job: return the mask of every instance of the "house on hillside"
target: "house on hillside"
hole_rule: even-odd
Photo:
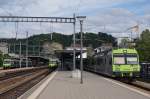
[[[4,54],[8,54],[8,44],[5,42],[0,42],[0,51]]]

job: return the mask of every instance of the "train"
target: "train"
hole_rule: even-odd
[[[28,64],[28,67],[32,67],[32,62],[33,61],[29,60],[26,61],[26,59],[22,59],[20,62],[20,59],[19,59],[13,58],[15,59],[4,59],[3,62],[3,69],[17,68],[19,68],[21,63],[21,67],[27,67],[26,66],[26,62]]]
[[[57,59],[49,59],[49,63],[48,66],[49,70],[54,70],[60,65],[60,61]]]
[[[133,79],[139,77],[140,77],[140,67],[141,69],[139,62],[139,56],[137,51],[135,50],[137,49],[122,48],[118,48],[116,49],[107,49],[98,53],[94,54],[93,56],[88,59],[88,65],[85,65],[85,69],[91,71],[105,75],[110,77],[119,78],[129,78]]]

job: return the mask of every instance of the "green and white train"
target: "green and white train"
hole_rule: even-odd
[[[57,68],[60,64],[59,60],[57,59],[49,59],[49,63],[48,66],[50,70],[53,70]]]
[[[13,64],[14,66],[14,62],[10,59],[4,59],[3,62],[3,69],[11,68],[12,66]]]
[[[85,66],[85,69],[95,72],[103,74],[108,76],[120,78],[135,78],[140,76],[140,71],[139,58],[138,53],[135,49],[121,48],[119,49],[110,49],[100,52],[96,54],[91,58],[90,57],[89,63],[90,61],[89,65]]]
[[[3,62],[3,69],[17,68],[20,68],[20,65],[21,64],[21,67],[26,67],[26,63],[26,59],[22,59],[21,62],[21,63],[20,63],[20,59],[4,59]],[[33,61],[29,60],[27,62],[28,63],[28,67],[31,67],[32,66],[32,62]]]

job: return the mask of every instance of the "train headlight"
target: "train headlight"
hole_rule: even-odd
[[[138,71],[138,68],[133,68],[133,71]]]
[[[133,71],[140,71],[140,66],[133,66]]]

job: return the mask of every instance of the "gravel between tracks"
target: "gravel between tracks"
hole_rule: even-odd
[[[0,83],[0,89],[1,87],[0,91],[1,95],[0,93],[0,99],[16,99],[25,92],[36,84],[48,75],[49,71],[48,73],[48,69],[44,69],[40,71],[34,71],[34,72],[23,75],[16,77],[15,77],[11,79],[4,80],[1,82]]]

